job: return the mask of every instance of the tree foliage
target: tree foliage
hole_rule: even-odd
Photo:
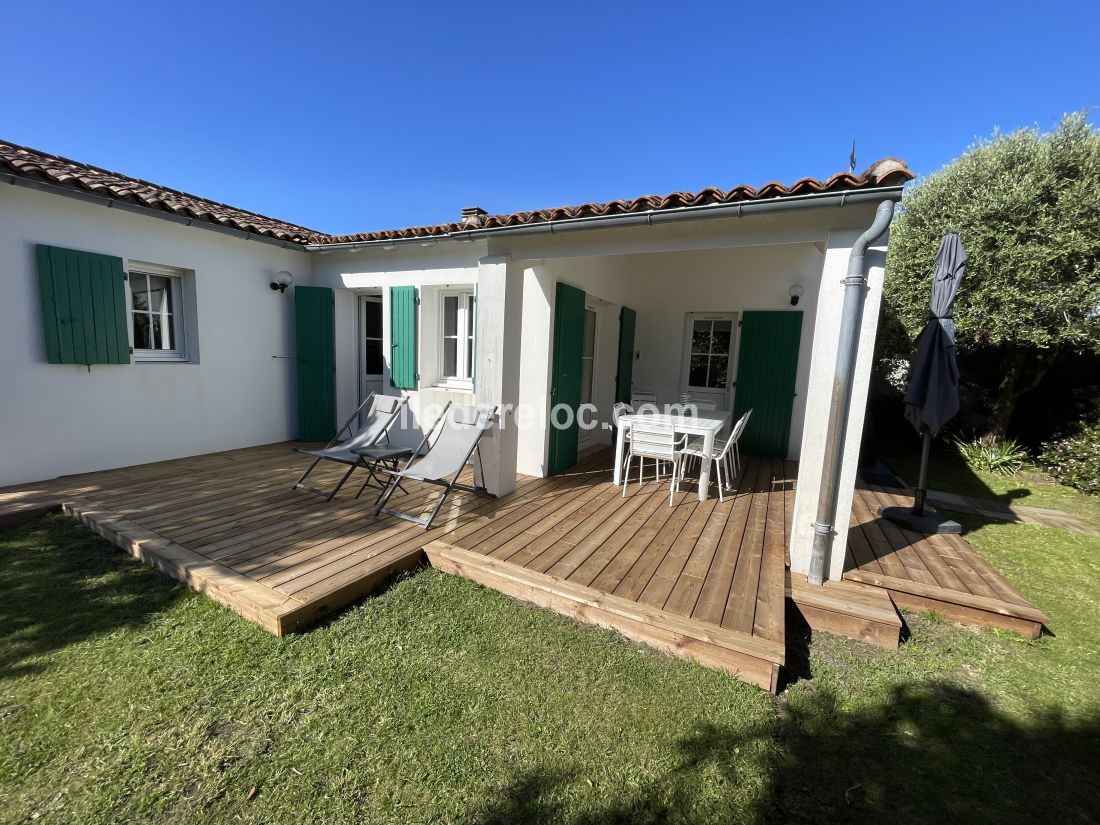
[[[910,335],[915,337],[927,319],[930,277],[939,243],[944,232],[958,231],[969,254],[966,275],[955,304],[959,352],[994,347],[999,353],[1003,372],[990,418],[990,435],[1003,438],[1017,399],[1036,386],[1060,350],[1100,348],[1100,133],[1090,127],[1083,113],[1067,115],[1053,132],[1042,134],[1036,129],[1025,129],[979,142],[951,164],[918,182],[906,195],[890,236],[886,293],[889,309]]]

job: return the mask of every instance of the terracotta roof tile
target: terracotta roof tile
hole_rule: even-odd
[[[648,211],[719,204],[725,204],[819,193],[847,191],[901,185],[915,177],[902,160],[887,158],[873,164],[859,176],[844,172],[835,174],[823,181],[810,177],[805,177],[788,186],[778,182],[769,182],[758,188],[742,185],[726,190],[710,187],[694,192],[676,192],[665,195],[648,195],[629,200],[587,203],[576,206],[564,206],[533,211],[481,216],[476,227],[460,222],[326,237],[318,241],[323,244],[379,241],[438,236],[467,231],[573,219],[636,213]]]
[[[114,172],[14,144],[0,141],[0,173],[63,186],[178,215],[201,222],[211,223],[270,238],[301,244],[319,241],[324,235],[306,228]]]
[[[709,205],[726,204],[817,193],[837,192],[901,185],[915,177],[904,162],[890,157],[876,162],[860,175],[840,172],[823,181],[807,176],[788,186],[774,181],[757,188],[743,184],[728,190],[710,187],[694,192],[676,192],[664,195],[648,195],[629,200],[615,200],[498,215],[474,214],[457,222],[347,235],[329,235],[72,160],[0,141],[0,172],[77,189],[190,218],[296,244],[326,244],[426,238],[462,232],[539,223]]]

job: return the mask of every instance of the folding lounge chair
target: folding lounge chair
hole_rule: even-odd
[[[377,470],[391,475],[388,484],[377,506],[376,513],[385,513],[420,525],[428,529],[451,491],[456,489],[488,496],[486,488],[459,484],[457,478],[476,451],[479,476],[483,472],[479,444],[482,435],[493,423],[498,408],[455,406],[448,402],[440,416],[429,430],[413,455],[401,471],[382,467]],[[385,507],[402,479],[410,479],[444,487],[444,492],[427,519]],[[417,459],[426,444],[427,452]]]
[[[322,497],[328,502],[334,497],[357,467],[371,469],[365,458],[353,451],[357,448],[375,446],[384,440],[388,443],[388,431],[407,402],[407,398],[381,395],[371,393],[356,410],[332,440],[323,448],[315,450],[296,448],[297,452],[314,457],[314,461],[295,483],[292,489],[301,489]],[[323,461],[331,461],[348,465],[348,470],[332,490],[328,492],[305,484],[307,476]],[[361,414],[369,406],[361,425],[355,426]]]

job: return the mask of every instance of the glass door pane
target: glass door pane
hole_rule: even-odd
[[[730,378],[731,358],[735,347],[736,313],[701,314],[689,316],[685,337],[685,352],[681,377],[681,392],[700,400],[713,401],[720,406],[728,403],[727,388]]]
[[[592,403],[593,390],[596,331],[597,313],[593,310],[586,310],[582,345],[581,404]]]

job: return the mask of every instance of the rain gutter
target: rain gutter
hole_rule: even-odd
[[[716,218],[775,212],[812,207],[839,207],[870,202],[901,200],[903,185],[870,189],[788,196],[726,204],[713,204],[665,209],[654,209],[623,215],[594,216],[488,228],[474,228],[439,234],[322,244],[307,244],[307,251],[322,253],[380,248],[392,249],[397,246],[426,245],[446,241],[468,242],[488,237],[517,236],[540,234],[557,234],[565,231],[637,225],[649,225],[703,218]]]

